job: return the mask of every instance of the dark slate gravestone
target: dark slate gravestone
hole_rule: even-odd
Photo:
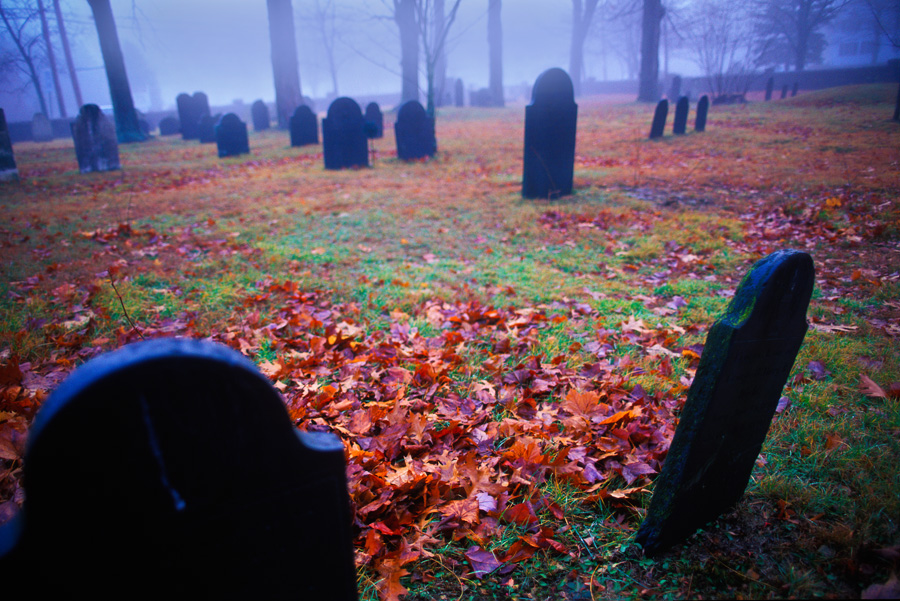
[[[129,345],[80,366],[43,404],[29,433],[24,465],[26,499],[23,511],[0,529],[0,572],[13,574],[38,568],[72,577],[29,580],[31,596],[41,598],[69,596],[80,588],[99,598],[122,598],[122,582],[141,583],[133,592],[140,598],[304,599],[353,601],[357,599],[349,504],[342,442],[333,434],[296,431],[277,391],[252,363],[238,353],[214,342],[180,339],[160,339]],[[86,460],[75,462],[72,450]]]
[[[340,97],[333,101],[322,124],[324,164],[326,169],[338,169],[368,166],[368,142],[366,137],[364,117],[358,104],[350,98]]]
[[[707,95],[703,95],[698,102],[695,121],[695,132],[704,132],[706,124],[709,105],[709,99]]]
[[[182,137],[185,140],[191,140],[198,139],[199,133],[199,121],[204,115],[202,108],[194,98],[187,94],[183,93],[176,96],[176,102],[179,115]]]
[[[87,104],[82,106],[77,117],[70,125],[80,173],[100,172],[120,169],[117,137],[115,127],[111,120],[105,116],[96,104]]]
[[[249,146],[247,129],[247,125],[234,113],[227,113],[219,119],[215,129],[215,139],[218,151],[218,156],[221,158],[249,153]]]
[[[663,136],[668,112],[668,107],[669,103],[665,98],[659,101],[655,110],[650,132],[649,139],[655,139]]]
[[[765,94],[765,101],[770,101],[771,99],[774,87],[774,78],[770,77],[767,81],[766,85]]]
[[[457,107],[463,107],[465,103],[464,102],[464,87],[463,82],[461,78],[457,78],[455,82],[454,89],[454,105]]]
[[[378,104],[374,102],[370,102],[367,106],[365,112],[366,129],[368,138],[382,138],[383,136],[384,125],[383,114]]]
[[[171,116],[167,116],[160,121],[159,124],[160,135],[165,136],[174,135],[180,133],[181,126],[179,120],[175,117]]]
[[[787,97],[788,89],[788,85],[785,84],[782,89],[781,94],[781,99],[785,99]]]
[[[410,100],[403,104],[398,111],[395,127],[395,134],[397,149],[397,155],[399,159],[408,161],[434,156],[436,151],[435,126],[433,118],[429,118],[423,106],[416,100]]]
[[[267,105],[261,100],[256,100],[251,107],[251,114],[253,123],[254,131],[263,131],[269,129],[270,125],[270,117]]]
[[[791,92],[791,97],[795,97],[797,95],[799,87],[799,82],[795,82],[793,85]]]
[[[535,82],[532,92],[532,102],[525,109],[523,172],[522,194],[524,198],[554,198],[572,193],[578,105],[574,102],[574,88],[569,75],[561,68],[551,68],[540,75]]]
[[[13,149],[4,110],[0,107],[0,182],[11,181],[18,181],[18,172],[14,156]]]
[[[318,144],[318,127],[317,118],[308,105],[300,105],[295,110],[290,119],[290,131],[291,147],[297,147],[310,144]]]
[[[677,101],[673,124],[673,134],[678,135],[685,134],[689,108],[689,102],[687,96],[683,96]]]
[[[32,139],[36,142],[45,142],[53,140],[52,125],[48,118],[42,113],[35,113],[32,120]]]
[[[204,93],[199,91],[194,93],[192,97],[200,116],[207,115],[211,113],[207,95]]]
[[[198,139],[201,144],[208,143],[217,143],[216,132],[216,127],[222,116],[221,113],[213,116],[209,115],[205,115],[200,118],[198,125]]]
[[[670,89],[667,94],[669,100],[676,101],[681,95],[682,79],[679,75],[675,75],[672,80]]]
[[[647,516],[638,533],[637,540],[648,554],[659,552],[683,540],[735,504],[743,494],[760,451],[781,394],[807,329],[806,314],[814,283],[814,266],[809,254],[786,249],[774,253],[756,263],[742,281],[723,318],[717,321],[711,328],[675,434],[659,477]]]

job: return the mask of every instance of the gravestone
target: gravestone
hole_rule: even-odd
[[[673,134],[677,135],[681,135],[685,134],[689,108],[689,102],[687,96],[683,96],[677,101],[673,124]]]
[[[251,114],[253,123],[254,131],[263,131],[269,129],[270,125],[270,117],[267,105],[261,100],[256,100],[251,107]]]
[[[82,106],[77,117],[71,124],[71,131],[80,172],[83,173],[108,171],[120,169],[117,137],[115,127],[111,120],[94,104],[87,104]]]
[[[365,112],[365,116],[367,137],[371,139],[379,139],[383,137],[384,124],[383,115],[378,104],[374,102],[370,102],[367,106]]]
[[[785,99],[787,96],[788,90],[788,86],[789,85],[785,84],[782,89],[781,94],[781,99]]]
[[[0,571],[4,574],[35,566],[67,577],[29,580],[30,597],[63,599],[79,589],[104,600],[137,594],[139,598],[310,599],[357,600],[343,443],[331,433],[296,431],[277,391],[248,359],[217,342],[181,339],[158,339],[129,345],[89,361],[72,373],[41,407],[29,432],[24,465],[25,509],[0,529]],[[125,594],[122,583],[140,583],[139,588]],[[90,461],[73,462],[73,450]]]
[[[455,107],[463,107],[465,103],[464,102],[464,87],[463,82],[461,78],[457,78],[454,85],[454,103]]]
[[[291,145],[293,147],[297,147],[310,144],[318,144],[318,127],[317,118],[308,105],[300,105],[295,110],[289,121]]]
[[[798,92],[799,86],[799,82],[795,82],[793,85],[791,92],[791,97],[796,97]]]
[[[227,113],[219,119],[215,129],[215,139],[218,151],[218,157],[221,158],[249,153],[249,147],[247,126],[235,113]]]
[[[18,181],[18,172],[14,156],[12,144],[6,119],[4,110],[0,107],[0,182],[13,181]]]
[[[659,552],[685,539],[697,529],[715,519],[739,500],[747,485],[784,387],[807,329],[806,314],[814,283],[814,266],[808,254],[791,249],[773,253],[754,264],[739,286],[724,316],[711,327],[669,451],[657,480],[647,517],[639,529],[637,540],[648,554]]]
[[[171,116],[167,116],[160,121],[159,124],[160,135],[165,136],[174,135],[180,133],[181,126],[179,120],[175,117]]]
[[[181,93],[176,98],[176,102],[181,130],[183,140],[191,140],[198,139],[199,133],[199,122],[204,113],[194,98],[185,93]]]
[[[766,85],[765,94],[765,101],[770,101],[771,99],[774,87],[774,77],[770,77],[767,81]]]
[[[493,104],[493,97],[489,88],[481,88],[479,89],[470,91],[469,98],[469,105],[472,107],[491,107]]]
[[[679,75],[675,75],[672,80],[670,88],[667,95],[669,100],[676,101],[681,95],[682,79]]]
[[[703,95],[698,102],[695,121],[695,132],[704,132],[707,120],[707,116],[709,107],[709,99],[707,95]]]
[[[45,142],[53,140],[52,125],[48,118],[42,113],[35,113],[32,120],[32,139],[36,142]]]
[[[668,112],[668,102],[665,98],[659,101],[655,110],[650,132],[649,139],[655,139],[663,136]]]
[[[333,101],[329,107],[326,117],[322,122],[324,165],[326,169],[339,169],[368,166],[368,143],[365,131],[365,121],[360,107],[353,99],[346,97],[340,97]]]
[[[523,170],[522,194],[524,198],[540,198],[549,199],[572,194],[578,105],[574,102],[574,88],[569,75],[561,68],[551,68],[537,77],[532,92],[532,103],[525,108]]]
[[[205,93],[198,91],[193,94],[193,100],[198,111],[200,116],[207,115],[211,113],[207,95]]]
[[[410,100],[403,104],[398,111],[395,127],[395,134],[397,149],[397,155],[399,159],[408,161],[434,156],[436,151],[435,126],[434,119],[428,116],[423,106],[416,100]]]
[[[200,118],[198,125],[198,139],[201,144],[210,143],[216,143],[217,139],[215,129],[222,115],[218,114],[213,116],[209,115],[205,115]]]

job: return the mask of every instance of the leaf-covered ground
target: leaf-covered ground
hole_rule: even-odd
[[[373,169],[324,172],[320,147],[289,148],[285,132],[251,134],[252,155],[219,161],[212,146],[167,137],[121,147],[123,171],[80,176],[70,140],[15,147],[22,181],[0,187],[0,235],[0,523],[22,503],[21,470],[27,427],[43,400],[79,363],[131,341],[158,336],[209,337],[249,355],[280,391],[298,428],[336,432],[346,444],[361,596],[367,599],[588,599],[634,597],[725,597],[858,596],[866,587],[886,582],[900,559],[900,364],[896,351],[900,322],[900,125],[890,122],[895,87],[865,86],[805,94],[791,100],[712,109],[706,133],[646,141],[652,106],[580,101],[574,196],[554,201],[523,201],[520,196],[523,109],[445,109],[438,117],[439,154],[432,162],[398,163],[391,135],[375,143]],[[751,263],[786,246],[808,251],[816,263],[817,283],[809,313],[810,327],[747,493],[737,508],[686,544],[657,559],[643,558],[632,537],[644,514],[710,325],[719,316]]]

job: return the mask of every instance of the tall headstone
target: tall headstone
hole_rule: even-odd
[[[782,88],[781,94],[780,98],[783,99],[787,98],[788,90],[788,86],[786,83]]]
[[[100,172],[120,169],[117,137],[115,127],[112,121],[106,117],[96,104],[87,104],[82,106],[77,117],[70,125],[80,173]]]
[[[176,98],[176,103],[179,115],[182,137],[185,140],[194,140],[199,138],[199,121],[208,111],[204,112],[202,107],[195,98],[185,93],[181,93]]]
[[[201,144],[209,144],[217,142],[216,133],[216,127],[222,116],[221,113],[213,116],[209,115],[205,115],[200,118],[198,125],[198,139]]]
[[[766,84],[765,95],[765,101],[769,101],[771,100],[774,87],[774,77],[769,77]]]
[[[253,123],[254,131],[263,131],[269,129],[270,125],[270,117],[268,108],[264,101],[258,100],[251,105],[251,114]]]
[[[165,136],[174,135],[180,133],[181,127],[178,118],[171,116],[167,116],[160,120],[159,125],[160,135]]]
[[[671,101],[675,101],[680,98],[681,94],[682,80],[681,76],[675,75],[672,80],[670,88],[667,94],[668,99]]]
[[[333,101],[329,107],[326,118],[322,122],[324,165],[326,169],[339,169],[369,166],[368,155],[368,143],[365,131],[365,121],[360,107],[353,99],[346,97],[340,97]]]
[[[522,194],[524,198],[554,198],[572,194],[578,105],[574,102],[574,88],[569,75],[561,68],[552,68],[542,73],[536,80],[532,92],[532,102],[525,109],[523,172]]]
[[[695,132],[704,132],[707,120],[707,116],[709,107],[709,99],[707,95],[703,95],[698,102],[695,121]]]
[[[791,97],[796,97],[799,89],[799,82],[794,82],[791,92]]]
[[[207,115],[211,114],[208,97],[204,92],[198,91],[193,94],[192,97],[196,106],[200,116]]]
[[[689,109],[689,102],[687,96],[683,96],[677,101],[673,124],[673,134],[678,135],[682,135],[686,133],[686,127]]]
[[[367,137],[378,139],[383,137],[384,123],[383,114],[379,106],[376,102],[370,102],[367,106],[365,112],[365,116]]]
[[[403,104],[398,111],[395,127],[395,133],[398,158],[402,160],[415,160],[433,156],[436,151],[435,126],[434,119],[428,116],[423,106],[416,100],[410,100]]]
[[[639,530],[637,540],[648,554],[659,552],[683,540],[735,504],[742,496],[774,415],[779,399],[807,330],[806,314],[814,283],[814,266],[809,254],[792,250],[777,251],[754,264],[739,286],[725,314],[711,328],[673,440],[660,473],[646,518]]]
[[[220,118],[215,128],[215,133],[218,155],[221,158],[249,153],[249,146],[247,126],[235,113],[228,113]]]
[[[14,181],[18,181],[18,172],[14,156],[13,149],[4,110],[0,107],[0,182]]]
[[[319,143],[318,134],[318,125],[317,118],[308,105],[300,105],[295,110],[290,119],[289,126],[290,130],[291,147],[297,147],[306,145]]]
[[[665,98],[659,101],[655,110],[650,132],[649,139],[655,139],[663,136],[668,113],[668,107],[669,103]]]
[[[42,113],[35,113],[32,120],[32,139],[36,142],[45,142],[53,140],[52,125],[48,118]]]
[[[455,107],[462,107],[465,105],[464,98],[464,86],[463,82],[461,78],[457,78],[454,85],[454,103]]]

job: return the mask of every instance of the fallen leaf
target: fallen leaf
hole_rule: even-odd
[[[465,554],[472,566],[475,576],[479,579],[499,568],[503,564],[496,558],[492,552],[484,550],[477,546],[471,546]]]
[[[860,383],[859,387],[861,392],[867,396],[875,398],[887,398],[887,393],[877,384],[865,374],[860,374]]]

